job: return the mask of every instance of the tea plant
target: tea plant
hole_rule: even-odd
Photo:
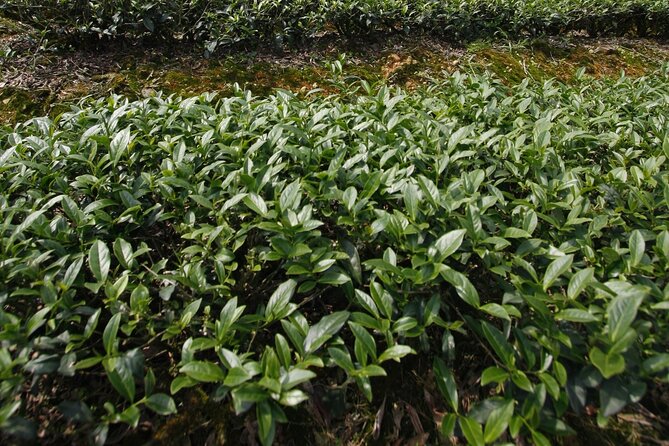
[[[210,52],[217,47],[241,43],[248,44],[281,45],[299,42],[333,30],[344,36],[363,35],[378,32],[418,32],[463,40],[504,33],[510,35],[562,34],[571,31],[584,31],[592,35],[611,35],[668,36],[669,6],[665,0],[539,0],[535,1],[501,0],[466,0],[462,1],[424,0],[264,0],[260,1],[238,0],[145,1],[127,0],[6,0],[0,7],[0,12],[11,18],[21,20],[41,28],[76,36],[101,37],[129,36],[195,40],[204,44]]]
[[[307,382],[334,380],[328,370],[342,370],[339,385],[352,386],[371,402],[377,396],[373,383],[383,379],[394,362],[416,354],[432,362],[435,382],[448,409],[439,427],[445,437],[456,435],[477,446],[520,437],[548,445],[553,437],[573,433],[564,416],[596,406],[600,425],[631,403],[638,402],[656,382],[669,380],[669,169],[669,66],[650,78],[597,81],[581,74],[573,85],[527,81],[509,88],[490,76],[457,73],[427,89],[413,93],[362,83],[336,96],[296,96],[283,90],[261,99],[244,90],[223,99],[210,94],[185,99],[159,96],[132,103],[119,96],[83,103],[55,119],[37,118],[0,132],[0,425],[8,436],[36,428],[28,398],[48,382],[57,393],[48,401],[97,443],[104,444],[110,427],[122,422],[136,428],[142,419],[178,412],[186,388],[198,387],[239,414],[254,410],[261,443],[272,444],[279,424],[291,421],[284,408],[298,406],[311,397]],[[460,399],[463,370],[480,369],[481,399],[465,412]],[[462,345],[478,345],[480,353],[466,363]]]

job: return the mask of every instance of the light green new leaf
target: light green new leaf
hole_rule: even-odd
[[[314,326],[310,327],[305,338],[303,346],[306,353],[312,353],[322,346],[322,345],[339,331],[348,319],[350,313],[346,311],[340,311],[324,317],[316,324]]]
[[[454,435],[455,426],[458,417],[456,414],[450,413],[451,414],[446,414],[443,418],[441,422],[441,426],[440,430],[442,435],[447,438],[449,438]]]
[[[105,243],[99,240],[94,242],[89,251],[88,259],[88,263],[91,271],[98,282],[103,282],[107,279],[111,263],[111,258],[109,249]]]
[[[571,278],[569,283],[568,288],[567,294],[570,299],[574,299],[579,296],[582,291],[591,283],[594,281],[594,268],[586,268],[575,273]]]
[[[114,166],[118,164],[123,154],[127,149],[131,140],[130,128],[129,127],[122,130],[115,135],[110,144],[110,157]]]
[[[447,233],[438,238],[428,250],[428,255],[433,258],[434,263],[441,263],[448,257],[457,251],[457,249],[461,246],[466,230],[464,229],[459,229]]]
[[[160,415],[168,415],[176,413],[177,411],[175,403],[173,399],[167,395],[162,393],[158,393],[150,396],[146,399],[145,404],[151,410]]]
[[[115,345],[117,334],[121,319],[122,315],[121,313],[117,313],[110,319],[105,328],[103,332],[103,345],[107,354],[110,355],[115,352]]]
[[[599,348],[595,347],[590,350],[589,357],[592,363],[602,374],[607,379],[624,372],[625,368],[625,361],[622,355],[615,353],[611,353],[607,354],[602,352]]]
[[[636,318],[637,312],[644,298],[644,294],[640,294],[622,293],[612,300],[607,307],[608,325],[610,339],[615,342],[621,338],[630,327]]]
[[[265,316],[266,322],[269,322],[280,319],[288,315],[289,311],[289,306],[290,300],[294,294],[297,284],[297,283],[294,279],[290,279],[279,285],[279,286],[270,297],[265,312]]]
[[[555,315],[555,320],[562,320],[581,323],[595,322],[599,320],[599,318],[591,313],[587,311],[573,308],[569,308],[561,311]]]
[[[645,242],[643,236],[639,230],[632,231],[629,241],[630,259],[630,266],[634,267],[638,265],[641,261],[643,257],[645,250]]]
[[[484,386],[492,382],[496,383],[500,383],[505,381],[510,377],[509,373],[505,370],[498,367],[493,366],[485,369],[481,375],[481,385]]]
[[[225,380],[225,374],[219,366],[209,362],[203,361],[191,361],[180,368],[180,373],[184,374],[193,379],[202,382],[221,382]]]
[[[407,355],[416,353],[411,347],[404,345],[397,345],[387,348],[379,357],[377,362],[381,363],[388,360],[398,360]]]
[[[250,193],[243,197],[243,201],[246,206],[263,217],[267,214],[268,210],[265,200],[259,195],[254,193]]]

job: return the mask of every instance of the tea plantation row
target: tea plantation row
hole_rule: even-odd
[[[260,1],[238,0],[161,0],[153,1],[139,0],[6,0],[0,7],[0,14],[32,24],[39,28],[78,36],[101,37],[106,36],[147,37],[188,39],[204,43],[210,52],[217,47],[241,43],[250,44],[276,44],[297,43],[333,31],[345,36],[363,35],[376,32],[417,32],[459,39],[468,39],[501,34],[512,35],[560,34],[571,31],[587,32],[591,35],[611,35],[668,36],[669,4],[663,0],[461,0],[264,0]]]
[[[120,97],[88,102],[54,119],[37,118],[0,132],[0,425],[5,435],[29,438],[38,430],[45,403],[101,445],[112,427],[179,412],[188,388],[199,388],[239,414],[254,410],[261,442],[270,445],[281,423],[291,422],[291,410],[311,398],[309,382],[346,385],[371,401],[378,401],[377,387],[389,370],[411,357],[429,361],[446,415],[438,426],[444,436],[463,436],[470,444],[481,445],[523,436],[540,445],[572,432],[564,417],[595,407],[601,424],[669,377],[669,66],[650,78],[601,81],[582,76],[573,84],[527,81],[509,88],[490,76],[457,73],[427,89],[413,93],[362,83],[339,95],[324,97],[314,92],[300,98],[282,90],[264,99],[243,91],[223,99],[211,94],[185,99],[159,96],[132,103]],[[478,400],[470,410],[462,409],[463,372],[480,369]],[[36,407],[34,399],[47,385],[49,397]],[[66,434],[46,429],[46,439]]]

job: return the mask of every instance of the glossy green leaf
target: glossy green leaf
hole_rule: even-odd
[[[122,316],[122,313],[117,313],[109,320],[103,332],[102,338],[104,347],[107,355],[113,354],[116,350],[115,344],[116,344],[118,330]]]
[[[386,349],[379,357],[377,362],[381,363],[388,360],[398,360],[407,355],[416,353],[411,347],[404,345],[396,345]]]
[[[470,418],[463,416],[462,415],[459,419],[461,429],[468,443],[473,446],[484,446],[485,444],[483,432],[481,425],[476,421]]]
[[[594,268],[586,268],[575,273],[571,278],[569,282],[567,294],[570,299],[574,299],[578,297],[587,286],[594,281]]]
[[[281,284],[274,292],[269,299],[265,312],[265,317],[268,323],[274,320],[281,319],[289,314],[290,307],[289,306],[290,300],[294,294],[297,284],[296,280],[290,279]]]
[[[442,395],[453,410],[457,413],[459,409],[459,400],[457,386],[452,372],[440,358],[436,357],[433,362],[433,370],[438,389],[439,389]]]
[[[548,267],[544,276],[543,283],[543,289],[547,291],[555,281],[570,268],[573,261],[573,255],[567,255],[559,257],[553,261],[551,263]]]
[[[107,278],[110,269],[111,263],[110,251],[105,243],[99,240],[94,242],[89,251],[88,260],[89,267],[95,278],[99,282],[104,282]]]
[[[507,400],[502,406],[495,409],[491,412],[485,424],[484,433],[483,435],[485,443],[491,443],[498,439],[506,430],[513,415],[514,411],[514,404],[512,400]]]
[[[638,265],[641,261],[645,251],[645,242],[643,237],[640,231],[636,230],[632,232],[629,240],[630,260],[630,265],[634,267]]]
[[[605,378],[609,378],[615,375],[622,373],[625,369],[625,361],[622,355],[616,353],[610,354],[603,353],[599,348],[595,347],[590,350],[589,357],[592,363],[602,374]]]
[[[205,361],[191,361],[180,368],[179,372],[197,381],[204,382],[222,382],[226,376],[222,369],[218,365]]]
[[[339,331],[349,318],[350,313],[345,311],[340,311],[324,317],[316,324],[310,328],[304,340],[303,348],[308,353],[316,351],[319,348]]]
[[[145,405],[150,409],[156,413],[160,415],[170,415],[176,413],[177,409],[175,403],[173,399],[167,395],[162,393],[157,393],[149,396],[145,401]]]

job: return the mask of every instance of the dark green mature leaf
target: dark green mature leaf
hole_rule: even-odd
[[[459,401],[456,383],[452,372],[446,365],[441,358],[435,357],[433,364],[433,370],[437,386],[444,397],[453,410],[457,413],[459,410]]]
[[[236,387],[245,382],[249,381],[252,377],[244,367],[238,366],[230,369],[225,377],[223,384],[228,387],[232,388]],[[189,376],[193,376],[189,374]]]
[[[352,373],[355,369],[353,362],[349,353],[345,351],[340,348],[329,348],[328,352],[330,356],[336,365],[348,373]]]
[[[309,399],[309,395],[302,391],[297,389],[293,389],[282,393],[279,402],[281,405],[291,407],[296,406]]]
[[[300,184],[299,180],[295,180],[286,186],[281,193],[279,201],[279,205],[282,211],[291,210],[297,210],[300,202]]]
[[[637,402],[644,396],[647,386],[641,382],[624,382],[618,379],[612,379],[605,382],[601,387],[599,394],[601,410],[603,416],[608,417],[614,415],[619,412],[630,403]]]
[[[75,282],[80,272],[83,265],[84,259],[83,257],[79,257],[79,258],[69,265],[64,275],[62,284],[67,287],[71,287]]]
[[[494,303],[490,303],[484,305],[480,307],[480,310],[485,312],[493,316],[498,318],[503,319],[510,321],[511,319],[506,309],[501,305]]]
[[[117,238],[113,245],[113,250],[116,257],[120,264],[126,269],[130,269],[133,261],[133,249],[131,244],[121,238]]]
[[[276,429],[276,421],[269,401],[261,401],[256,406],[256,415],[258,423],[258,434],[263,446],[268,446],[273,443]]]
[[[356,247],[353,243],[347,239],[341,240],[342,247],[344,251],[347,255],[349,259],[350,271],[352,277],[354,281],[358,284],[362,283],[362,270],[361,263],[358,251]]]
[[[479,295],[477,291],[469,280],[465,275],[454,270],[444,265],[443,264],[440,273],[443,278],[455,288],[460,298],[462,298],[465,302],[474,307],[479,307],[480,303]]]
[[[376,344],[374,339],[365,328],[358,324],[354,322],[349,321],[348,324],[352,331],[355,337],[364,347],[367,353],[375,360],[377,355]]]
[[[644,370],[648,373],[657,373],[665,369],[669,368],[669,353],[660,353],[662,354],[657,354],[649,358],[644,361],[642,366]]]
[[[296,386],[312,379],[316,377],[315,373],[309,370],[299,369],[301,368],[295,368],[290,371],[283,376],[281,380],[281,385],[283,390],[289,390]]]
[[[260,195],[253,193],[245,195],[243,199],[244,204],[252,210],[262,216],[266,215],[268,211],[267,205],[264,199]]]
[[[482,321],[482,330],[485,337],[497,355],[508,368],[513,368],[515,361],[514,352],[513,348],[506,339],[501,331],[485,321]]]
[[[127,366],[125,362],[117,358],[110,358],[103,361],[103,364],[109,380],[118,393],[130,402],[134,402],[136,387],[132,372]]]

